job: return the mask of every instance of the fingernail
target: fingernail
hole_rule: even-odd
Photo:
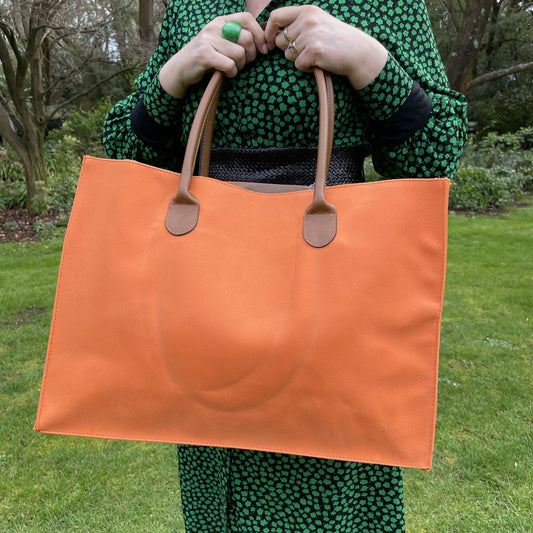
[[[267,44],[265,43],[262,47],[262,52],[263,54],[267,54],[269,52],[269,48]]]

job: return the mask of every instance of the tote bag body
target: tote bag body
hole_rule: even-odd
[[[435,425],[439,336],[445,273],[448,179],[408,179],[325,187],[327,202],[335,207],[335,235],[326,245],[311,245],[303,238],[302,219],[316,199],[316,189],[266,193],[200,176],[188,176],[188,190],[200,207],[194,229],[175,236],[167,229],[169,211],[185,219],[190,206],[177,206],[174,195],[183,175],[131,161],[85,157],[64,245],[38,413],[35,429],[47,433],[231,447],[426,469],[430,469]],[[320,212],[311,224],[320,225],[334,215]]]

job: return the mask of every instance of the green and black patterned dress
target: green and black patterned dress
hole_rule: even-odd
[[[193,446],[178,446],[181,497],[187,533],[329,533],[404,532],[402,474],[399,468],[243,450]],[[450,90],[432,35],[423,0],[328,0],[309,2],[298,0],[273,0],[257,20],[264,24],[272,10],[281,6],[311,3],[374,36],[389,50],[389,58],[382,72],[370,85],[358,92],[342,77],[334,76],[336,96],[335,147],[356,147],[363,155],[372,154],[375,169],[389,178],[453,176],[465,141],[465,98]],[[175,100],[162,90],[157,76],[162,65],[216,16],[245,11],[245,0],[172,0],[167,10],[157,47],[145,71],[136,80],[137,92],[115,105],[106,118],[103,141],[110,157],[132,159],[179,171],[186,139],[207,79],[190,88],[185,99]],[[314,76],[296,70],[278,49],[265,56],[261,54],[234,79],[226,80],[218,109],[213,142],[215,147],[270,149],[317,146],[318,104]]]

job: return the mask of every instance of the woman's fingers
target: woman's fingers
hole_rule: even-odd
[[[165,65],[161,68],[159,76],[162,87],[168,93],[177,98],[182,98],[190,86],[200,81],[207,72],[215,69],[223,72],[230,77],[234,77],[248,63],[255,59],[258,51],[262,53],[268,53],[268,48],[263,30],[250,13],[237,13],[231,15],[217,17],[210,22],[185,46],[170,58]],[[237,23],[241,28],[236,42],[224,38],[222,29],[227,22]]]
[[[295,63],[296,68],[305,71],[311,71],[313,67],[320,66],[324,68],[323,63],[322,51],[326,51],[330,44],[324,41],[329,41],[331,36],[329,31],[332,23],[337,21],[317,6],[306,5],[304,6],[284,7],[273,11],[265,29],[265,37],[270,48],[277,47],[284,50],[286,58]]]
[[[210,59],[212,64],[208,67],[221,70],[229,76],[236,76],[235,68],[231,67],[229,62],[222,58],[218,57],[216,53],[220,54],[233,61],[237,71],[242,69],[248,63],[252,61],[256,58],[258,49],[263,53],[269,52],[266,42],[263,31],[255,19],[248,13],[239,13],[231,15],[216,18],[203,29],[197,37],[198,38],[202,37],[212,48],[214,52]],[[229,22],[238,24],[241,28],[236,43],[224,37],[223,27]]]
[[[275,39],[275,45],[279,48],[287,52],[287,51],[297,55],[300,51],[300,48],[303,48],[302,43],[301,36],[295,29],[292,25],[279,31]],[[299,42],[297,46],[297,39]]]
[[[236,44],[242,49],[244,49],[245,55],[245,64],[250,62],[254,60],[257,55],[257,47],[255,43],[255,39],[253,34],[248,30],[243,28],[240,33],[238,40]],[[266,46],[266,43],[263,44]]]
[[[290,6],[288,7],[284,7],[277,9],[272,12],[266,25],[264,35],[269,48],[272,49],[276,46],[277,40],[283,29],[291,25],[302,13],[302,9],[309,8],[314,6]]]
[[[253,61],[257,55],[257,50],[253,34],[249,31],[243,28],[240,33],[238,39],[235,43],[223,38],[212,40],[212,48],[227,59],[233,61],[237,71],[229,67],[229,63],[220,58],[213,56],[213,63],[211,67],[224,72],[229,76],[233,77],[249,63]],[[228,68],[219,68],[219,66],[228,65]]]
[[[356,90],[360,90],[371,82],[382,70],[387,60],[388,52],[379,41],[355,27],[343,22],[313,4],[302,6],[286,7],[273,10],[265,30],[266,40],[270,48],[276,46],[285,51],[286,58],[294,62],[297,69],[310,72],[316,66],[336,74],[346,76]]]
[[[203,74],[208,71],[213,69],[218,70],[222,72],[228,77],[232,78],[238,75],[239,68],[236,62],[232,59],[226,55],[215,51],[212,55],[208,66],[203,69]]]
[[[249,60],[253,60],[255,56],[250,59],[246,49],[238,43],[233,43],[226,40],[217,40],[211,44],[214,51],[223,56],[228,60],[234,63],[237,70],[242,70]],[[217,56],[213,53],[212,60],[219,62]],[[216,64],[208,65],[212,68],[216,68]],[[249,55],[253,55],[253,51],[249,51]]]
[[[222,27],[228,22],[234,22],[240,25],[242,29],[237,42],[245,47],[251,47],[253,43],[255,50],[265,54],[268,53],[268,48],[263,29],[261,27],[255,18],[250,13],[245,12],[224,16],[218,17],[208,24],[205,28],[208,28],[211,24],[218,31],[220,36],[222,36]]]

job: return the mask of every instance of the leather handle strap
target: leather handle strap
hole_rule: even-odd
[[[325,194],[327,175],[330,163],[333,143],[334,125],[334,99],[332,78],[329,73],[325,74],[321,69],[316,68],[314,70],[319,96],[319,138],[316,174],[313,201],[304,213],[303,235],[304,240],[313,247],[321,248],[330,243],[335,237],[337,230],[337,215],[335,207],[326,201]]]
[[[217,108],[212,103],[209,109],[206,120],[206,125],[202,137],[199,152],[199,175],[202,176],[208,177],[210,172],[211,149],[212,145],[213,134]]]
[[[212,101],[207,114],[205,129],[203,133],[199,150],[199,175],[206,177],[210,175],[210,160],[214,126],[216,115],[216,107]],[[326,83],[326,92],[328,117],[327,118],[327,129],[329,137],[327,142],[332,148],[334,127],[334,95],[332,79],[329,73],[324,72]],[[329,160],[327,166],[329,169]]]
[[[216,71],[211,78],[198,107],[191,129],[185,153],[180,181],[177,194],[170,202],[165,223],[167,230],[174,235],[184,235],[193,230],[198,222],[200,206],[199,200],[190,192],[190,186],[201,141],[204,139],[200,165],[201,175],[207,175],[209,167],[211,144],[215,114],[224,79],[224,73]],[[337,225],[336,208],[325,200],[326,179],[332,152],[334,123],[334,103],[333,86],[330,74],[315,67],[314,71],[319,97],[319,141],[314,193],[312,202],[304,213],[303,236],[306,242],[314,247],[320,248],[330,243],[336,235]]]

